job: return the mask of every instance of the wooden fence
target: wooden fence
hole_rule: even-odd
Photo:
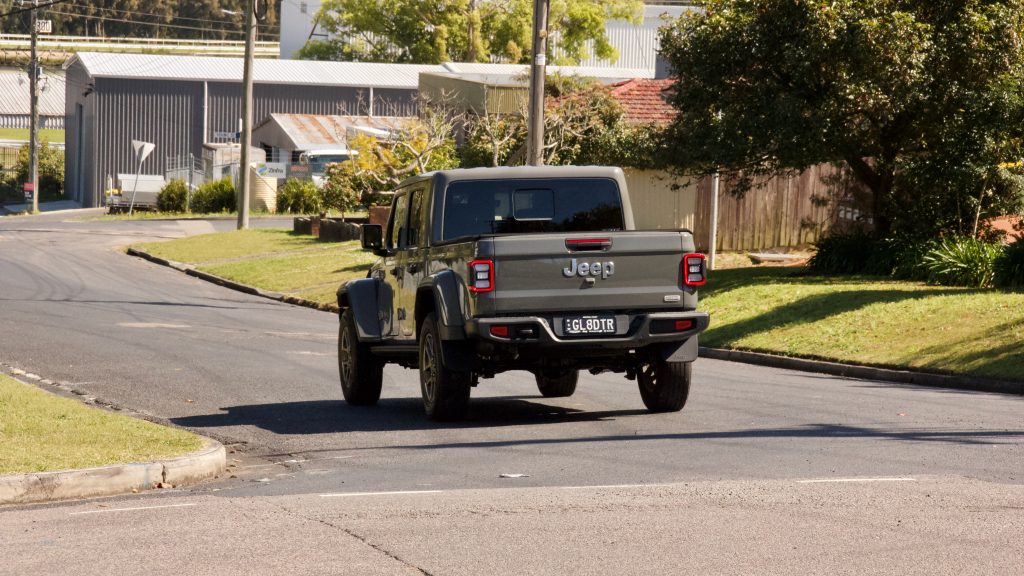
[[[796,175],[762,178],[742,197],[733,196],[733,184],[725,179],[720,182],[717,250],[722,251],[756,251],[769,249],[806,246],[816,240],[840,219],[857,217],[857,212],[848,207],[852,191],[849,178],[844,178],[839,169],[831,165],[818,165]],[[711,202],[711,177],[691,178],[673,176],[664,172],[627,170],[626,174],[637,227],[641,229],[687,229],[692,230],[699,250],[707,251],[709,246]]]

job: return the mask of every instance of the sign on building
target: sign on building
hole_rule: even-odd
[[[214,135],[214,139],[237,139],[241,136],[239,132],[217,131],[215,130]]]
[[[256,168],[257,174],[262,177],[269,178],[275,178],[282,179],[287,177],[287,166],[285,163],[275,162],[268,162],[264,163],[257,163]]]

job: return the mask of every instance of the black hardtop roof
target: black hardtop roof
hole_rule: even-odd
[[[624,184],[624,175],[621,168],[605,166],[519,166],[515,167],[493,167],[443,170],[426,173],[406,179],[398,186],[401,188],[414,183],[426,180],[434,180],[435,184],[442,186],[454,181],[508,179],[577,178],[609,178]]]

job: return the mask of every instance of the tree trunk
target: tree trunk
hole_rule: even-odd
[[[875,237],[883,238],[887,236],[892,232],[892,221],[891,216],[888,212],[888,206],[895,180],[895,171],[891,162],[877,162],[873,165],[863,158],[857,157],[853,157],[845,159],[858,181],[865,185],[871,193],[871,213]]]

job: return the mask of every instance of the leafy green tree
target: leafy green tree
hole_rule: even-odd
[[[876,233],[883,236],[896,229],[916,226],[907,209],[927,200],[945,221],[953,200],[933,182],[925,187],[920,176],[959,173],[970,175],[946,186],[970,197],[994,165],[1021,157],[1021,131],[1024,109],[1021,86],[1024,79],[1024,1],[1012,0],[708,0],[703,11],[688,12],[662,33],[662,48],[678,80],[672,101],[680,113],[670,133],[668,155],[682,168],[704,172],[719,170],[742,178],[799,169],[826,162],[844,163],[868,191]]]
[[[319,22],[336,36],[335,40],[309,42],[299,56],[323,59],[427,63],[442,63],[446,61],[485,61],[528,62],[530,53],[533,0],[326,0],[318,13]],[[552,62],[566,64],[577,63],[593,54],[601,58],[617,59],[617,52],[606,37],[605,22],[609,19],[624,19],[639,23],[642,13],[642,3],[638,0],[554,0],[551,4],[549,27],[552,34],[557,34],[559,51]]]

